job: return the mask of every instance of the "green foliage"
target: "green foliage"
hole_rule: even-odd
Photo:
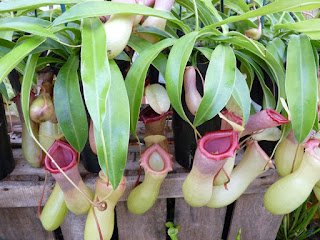
[[[173,222],[168,222],[167,221],[166,226],[168,229],[168,231],[167,232],[171,240],[178,240],[177,233],[178,235],[178,230],[179,230],[181,226],[180,225],[174,226]]]
[[[62,130],[67,140],[76,150],[81,151],[87,138],[86,107],[93,122],[100,166],[115,188],[119,184],[126,164],[129,135],[129,130],[135,135],[144,87],[144,83],[150,64],[157,68],[166,81],[166,87],[172,106],[181,117],[195,128],[218,114],[225,106],[231,96],[240,106],[245,124],[250,114],[252,88],[254,81],[258,81],[262,89],[263,96],[262,109],[273,108],[280,112],[283,108],[280,97],[288,102],[292,123],[284,126],[281,140],[293,129],[297,142],[302,142],[309,133],[312,128],[317,129],[318,122],[317,113],[317,71],[319,63],[319,19],[306,20],[301,12],[320,7],[320,0],[277,0],[263,7],[261,0],[256,1],[257,10],[250,10],[252,6],[241,0],[225,0],[225,13],[219,13],[220,1],[195,0],[196,8],[193,0],[176,0],[175,9],[171,12],[162,11],[141,5],[131,5],[108,1],[58,0],[13,0],[0,3],[0,92],[5,95],[7,91],[3,81],[14,68],[23,76],[22,85],[22,106],[28,129],[31,133],[29,118],[29,93],[36,79],[36,71],[48,65],[60,69],[54,90],[57,115]],[[133,14],[159,17],[168,21],[165,31],[150,27],[137,26],[128,43],[131,50],[124,52],[114,61],[107,58],[106,36],[103,24],[97,17],[112,14]],[[181,101],[185,66],[208,63],[204,87],[204,94],[193,123],[188,120]],[[260,41],[252,40],[245,35],[246,30],[259,27],[258,17],[266,15]],[[116,62],[124,60],[130,62],[131,66],[124,81]],[[45,11],[38,8],[53,4],[66,4],[67,10],[63,13],[58,9]],[[138,33],[149,34],[159,37],[161,41],[153,44],[137,36]],[[169,228],[173,237],[178,232],[171,224]],[[140,55],[132,62],[133,50]],[[83,85],[84,104],[79,90]],[[38,12],[37,18],[32,14],[36,8]],[[181,17],[179,11],[182,5]]]
[[[313,235],[317,234],[320,230],[320,228],[315,224],[313,219],[316,213],[320,210],[319,203],[313,202],[312,201],[311,195],[301,206],[291,213],[284,215],[281,225],[277,234],[277,240],[304,240]]]

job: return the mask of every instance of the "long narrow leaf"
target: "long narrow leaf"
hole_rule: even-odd
[[[251,103],[250,92],[247,83],[242,74],[237,68],[236,70],[236,76],[234,88],[232,94],[232,95],[240,107],[242,111],[243,115],[243,125],[245,125],[250,115]]]
[[[28,60],[26,64],[26,67],[21,87],[21,104],[23,115],[27,129],[30,135],[34,137],[30,123],[29,110],[30,93],[33,81],[36,66],[38,58],[40,54],[31,54],[33,55],[29,55]]]
[[[219,44],[215,49],[212,54],[206,75],[204,89],[205,87],[204,95],[197,112],[194,121],[194,125],[198,126],[215,116],[219,111],[221,111],[226,104],[230,97],[233,91],[236,74],[236,59],[233,51],[230,46]]]
[[[293,23],[279,24],[275,25],[274,27],[276,30],[281,29],[285,29],[299,32],[308,35],[311,39],[318,40],[320,39],[320,19],[310,19],[312,20],[308,20],[300,22]]]
[[[147,71],[151,63],[157,56],[161,51],[170,46],[174,44],[176,40],[174,39],[165,39],[153,45],[141,52],[132,65],[127,75],[125,83],[128,94],[130,106],[130,129],[132,134],[136,136],[136,127],[139,115],[140,106],[142,101],[144,85],[144,81],[146,77]]]
[[[18,23],[16,22],[24,23],[28,23],[35,24],[41,27],[48,27],[51,23],[51,22],[40,18],[32,17],[22,16],[18,16],[20,17],[8,18],[4,18],[0,19],[0,23]]]
[[[134,36],[131,36],[129,40],[128,45],[129,46],[132,48],[139,54],[146,49],[152,46],[152,43],[142,38]],[[153,60],[152,64],[164,77],[166,68],[167,60],[166,56],[163,53],[159,53],[157,57]]]
[[[121,73],[116,63],[112,60],[110,60],[110,67],[112,79],[107,101],[106,116],[103,122],[103,127],[100,133],[95,127],[95,137],[99,160],[99,163],[106,176],[108,176],[114,189],[116,189],[120,182],[124,172],[127,156],[129,137],[130,120],[129,111],[129,102],[123,78]]]
[[[0,31],[4,31],[9,30],[26,32],[31,33],[31,34],[46,37],[51,38],[55,40],[59,40],[57,36],[56,36],[48,30],[36,24],[24,22],[1,22],[0,20]]]
[[[34,0],[30,1],[20,0],[12,0],[8,1],[2,1],[0,4],[0,12],[6,12],[15,11],[23,9],[34,9],[43,6],[53,5],[62,4],[66,4],[79,3],[83,1],[84,0]]]
[[[148,15],[166,19],[175,23],[185,32],[190,32],[190,28],[181,21],[174,17],[174,15],[170,12],[157,10],[143,5],[135,4],[130,4],[114,2],[106,1],[87,1],[89,2],[84,2],[76,5],[72,7],[54,20],[53,25],[57,25],[68,22],[85,18],[92,17],[96,17],[105,15],[120,14],[125,14]]]
[[[266,84],[265,84],[263,71],[261,69],[253,60],[246,55],[241,52],[237,51],[236,50],[236,54],[237,58],[241,61],[245,61],[252,66],[253,69],[257,76],[261,86],[263,93],[263,109],[269,109],[267,108],[274,109],[276,105],[276,102],[273,95],[271,91]]]
[[[3,81],[0,85],[0,94],[2,94],[8,102],[9,98],[7,90],[5,85]],[[2,97],[1,95],[0,97]]]
[[[63,66],[60,70],[55,84],[54,91],[54,101],[55,109],[58,121],[62,132],[67,140],[77,151],[81,152],[86,142],[88,135],[88,127],[85,109],[81,96],[78,78],[79,58],[77,55],[71,55],[68,60]]]
[[[88,18],[83,20],[82,31],[82,39],[81,62],[81,75],[83,83],[84,95],[85,101],[90,115],[96,128],[100,131],[100,127],[104,117],[105,117],[106,105],[106,99],[110,84],[111,77],[108,58],[107,57],[106,36],[104,28],[99,18]]]
[[[39,36],[35,36],[28,39],[24,42],[12,50],[10,52],[0,59],[0,84],[3,80],[21,60],[29,54],[29,53],[43,42],[44,42],[46,38],[44,37]]]
[[[276,81],[278,88],[278,99],[281,97],[285,99],[286,98],[285,91],[285,75],[284,68],[268,51],[261,43],[257,42],[256,43],[256,47],[241,39],[237,37],[233,37],[223,41],[228,42],[243,48],[255,55],[258,58],[271,69],[273,75]],[[278,100],[278,102],[276,110],[280,111],[282,108],[281,102]],[[262,51],[257,51],[257,46]],[[261,52],[266,53],[262,55]]]
[[[176,42],[173,46],[168,57],[168,59],[165,77],[166,81],[166,86],[169,98],[172,105],[181,118],[189,122],[189,121],[183,109],[181,101],[181,97],[183,81],[183,73],[191,53],[197,37],[198,33],[196,32],[192,32],[185,35]]]
[[[285,55],[286,47],[282,40],[279,38],[275,38],[275,39],[267,43],[266,48],[274,57],[280,64],[283,64],[283,62],[285,59]]]
[[[273,13],[285,11],[303,11],[312,10],[320,7],[320,0],[308,0],[304,1],[298,0],[279,0],[253,11],[245,12],[247,13],[237,16],[233,16],[226,19],[217,23],[216,23],[206,27],[211,28],[215,28],[224,24],[236,22],[247,19],[252,18],[259,16],[267,15]]]
[[[317,75],[318,71],[316,66],[312,47],[307,35],[298,35],[300,36],[293,35],[290,39],[288,47],[287,58],[286,85],[286,89],[288,104],[291,114],[291,119],[293,130],[296,139],[300,144],[306,138],[313,126],[317,110],[317,88],[318,90]]]

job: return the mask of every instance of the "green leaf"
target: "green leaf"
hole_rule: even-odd
[[[287,98],[289,109],[291,113],[291,121],[295,137],[298,142],[302,143],[309,133],[313,126],[317,111],[317,95],[318,85],[317,76],[318,70],[315,61],[312,46],[307,36],[305,35],[298,35],[300,36],[292,35],[290,39],[288,47],[287,56],[286,87]]]
[[[283,64],[283,62],[285,59],[285,55],[286,47],[282,40],[279,38],[275,38],[275,39],[267,43],[266,48],[274,57],[280,64]]]
[[[176,42],[173,46],[168,57],[168,61],[167,64],[165,77],[166,81],[166,87],[169,98],[172,105],[181,118],[188,122],[190,122],[184,112],[181,101],[181,97],[184,71],[189,58],[194,46],[198,33],[196,32],[192,32],[185,35],[178,40]]]
[[[79,83],[78,79],[79,57],[76,55],[71,55],[67,61],[62,67],[59,71],[54,88],[54,104],[57,117],[61,130],[63,134],[69,143],[79,152],[81,152],[85,144],[88,137],[88,127],[86,114],[80,91]]]
[[[124,61],[131,62],[131,58],[124,52],[126,51],[122,51],[118,56],[113,59],[118,60]]]
[[[51,64],[53,63],[58,64],[56,63],[60,64],[64,64],[65,62],[65,61],[58,58],[50,57],[42,57],[38,59],[36,70],[38,70],[47,66],[47,64]]]
[[[196,47],[197,51],[198,49],[209,61],[211,58],[211,57],[213,50],[209,48],[205,47]]]
[[[200,2],[202,1],[197,1],[197,8],[198,10],[199,18],[201,21],[205,26],[210,25],[215,23],[214,18],[213,18],[211,13],[207,8],[204,3]],[[194,8],[193,1],[191,0],[176,0],[175,2],[192,12],[194,12]]]
[[[311,20],[307,20],[300,22],[293,23],[279,24],[278,24],[273,27],[277,30],[281,29],[285,29],[295,31],[306,34],[307,35],[312,39],[316,40],[320,40],[320,19],[309,19]]]
[[[95,139],[97,148],[100,167],[108,177],[114,189],[116,189],[120,182],[126,165],[128,147],[130,122],[129,111],[129,102],[123,78],[121,73],[118,67],[114,61],[110,60],[111,79],[112,79],[107,101],[106,115],[102,124],[103,127],[100,133],[95,127]]]
[[[236,59],[233,51],[230,46],[219,44],[215,49],[212,54],[205,78],[204,95],[197,112],[194,121],[194,125],[198,126],[215,116],[219,111],[221,111],[228,101],[233,91],[236,75]]]
[[[271,69],[274,78],[275,78],[278,88],[278,99],[281,97],[285,99],[286,98],[285,91],[285,74],[283,65],[280,64],[273,56],[261,43],[257,42],[255,42],[255,46],[237,37],[233,37],[225,40],[222,40],[228,42],[245,49],[245,50],[250,52],[255,56],[258,58]],[[281,102],[278,100],[277,111],[280,111],[282,107]],[[256,48],[259,47],[260,51]],[[261,52],[263,53],[265,54],[261,54]]]
[[[166,19],[175,23],[181,27],[184,32],[190,32],[190,28],[181,21],[174,17],[174,15],[170,12],[157,10],[143,5],[135,4],[130,4],[114,2],[106,1],[88,1],[76,5],[72,7],[57,18],[55,20],[53,23],[54,26],[64,23],[85,18],[92,17],[96,17],[106,15],[119,14],[123,14],[148,15]]]
[[[205,6],[210,12],[218,21],[222,21],[222,18],[217,10],[212,3],[212,1],[210,0],[201,0]],[[221,27],[223,32],[226,33],[229,31],[229,27],[226,25],[222,25],[222,27]]]
[[[242,59],[238,59],[241,63],[239,70],[240,70],[242,74],[246,74],[246,80],[249,90],[253,89],[252,88],[252,86],[255,76],[255,74],[253,68],[247,61]],[[236,51],[235,52],[236,54]]]
[[[144,85],[145,80],[147,72],[151,63],[157,56],[161,51],[170,46],[174,44],[176,40],[174,39],[165,39],[147,48],[138,55],[131,67],[126,77],[125,83],[128,94],[130,106],[130,130],[132,134],[136,136],[136,127],[139,115],[140,108],[143,95]]]
[[[51,23],[49,21],[34,17],[21,16],[12,18],[11,17],[3,18],[0,21],[2,23],[18,23],[16,22],[24,23],[28,23],[35,24],[41,27],[48,27]]]
[[[7,22],[2,22],[0,19],[0,31],[5,31],[9,30],[27,32],[36,35],[51,38],[55,40],[59,40],[55,35],[48,30],[36,24],[24,22],[13,22],[15,21]]]
[[[83,1],[84,0],[34,0],[30,1],[20,0],[12,0],[8,1],[4,1],[0,2],[0,12],[6,12],[15,11],[23,9],[34,9],[43,6],[53,5],[62,4],[66,4],[79,3]]]
[[[49,38],[41,44],[41,45],[36,48],[31,52],[32,54],[37,53],[41,53],[45,51],[49,50],[64,58],[64,59],[68,59],[69,55],[66,50],[66,47],[59,43]]]
[[[83,83],[84,95],[85,101],[90,115],[96,128],[100,131],[101,124],[105,116],[106,106],[106,99],[110,84],[111,77],[108,58],[107,55],[106,36],[103,24],[98,18],[88,18],[83,20],[82,31],[82,39],[81,62],[81,75]]]
[[[145,26],[140,26],[136,28],[135,33],[139,33],[148,34],[159,37],[161,39],[168,38],[172,37],[166,33],[166,32],[159,29],[155,27],[150,26],[144,27]]]
[[[227,6],[239,14],[244,14],[244,13],[249,11],[250,10],[248,6],[245,2],[246,1],[240,0],[226,0],[225,3],[226,7]]]
[[[241,72],[236,68],[236,77],[234,87],[232,94],[232,95],[242,110],[243,116],[243,126],[246,124],[250,115],[251,103],[250,92],[246,81],[243,76]]]
[[[237,51],[235,51],[237,57],[240,61],[249,63],[253,68],[257,76],[263,91],[263,109],[274,109],[276,104],[274,97],[271,91],[266,84],[265,84],[263,71],[261,69],[253,60],[246,55],[241,52]]]
[[[299,0],[279,0],[274,2],[263,7],[259,8],[256,10],[247,12],[244,14],[236,16],[232,16],[224,20],[206,27],[209,28],[215,28],[224,24],[236,22],[247,19],[270,14],[278,12],[287,11],[303,11],[312,10],[320,7],[320,0],[307,0],[303,1]]]
[[[25,71],[23,77],[21,88],[21,104],[23,115],[27,129],[31,137],[32,135],[35,139],[35,137],[32,131],[32,129],[30,123],[29,111],[30,93],[34,77],[37,61],[40,54],[31,54],[33,55],[29,55],[26,65]]]
[[[146,49],[152,46],[152,43],[142,38],[138,37],[132,35],[129,40],[128,42],[128,46],[129,46],[132,48],[139,54]],[[157,57],[153,60],[152,64],[163,76],[165,75],[167,60],[166,56],[162,53],[159,53]]]
[[[0,60],[0,84],[6,76],[18,65],[21,60],[29,54],[29,53],[43,42],[44,42],[46,38],[39,36],[34,36],[23,42],[23,43],[16,47],[3,57]]]
[[[5,85],[3,81],[0,85],[0,92],[8,102],[9,98],[7,90]],[[2,97],[1,95],[0,97]]]

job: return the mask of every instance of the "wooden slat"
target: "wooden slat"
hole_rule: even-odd
[[[39,240],[37,239],[55,240],[54,232],[47,232],[42,226],[40,221],[37,217],[37,208],[33,207],[34,208],[6,208],[4,209],[0,208],[0,240],[30,240],[32,239]],[[8,199],[5,201],[12,201],[12,199]],[[23,194],[19,197],[23,198]]]
[[[277,216],[270,213],[264,208],[263,201],[264,193],[258,193],[254,194],[249,194],[243,195],[236,201],[234,209],[229,232],[228,236],[228,240],[234,240],[240,228],[242,228],[241,239],[268,240],[274,240],[278,231],[282,218],[282,216]]]
[[[11,207],[24,207],[37,206],[42,192],[43,181],[0,181],[0,208]],[[182,185],[188,173],[175,173],[168,175],[162,184],[158,198],[176,198],[183,197],[182,190]],[[278,174],[275,170],[269,170],[268,172],[263,174],[260,178],[255,179],[245,192],[244,194],[260,193],[264,193],[269,186],[275,181],[280,178]],[[133,188],[136,180],[136,176],[127,176],[127,184],[126,191],[119,201],[125,201]],[[96,174],[94,175],[88,175],[83,181],[92,189],[94,189],[94,185],[97,178]],[[49,181],[44,198],[44,203],[52,191],[54,185],[54,181]],[[141,175],[141,182],[144,177]],[[7,201],[7,199],[11,199],[13,201]]]
[[[0,181],[0,208],[9,207],[24,207],[37,206],[42,192],[43,181],[20,181]],[[182,185],[188,173],[174,173],[172,174],[168,174],[161,187],[158,198],[176,198],[183,197],[182,190]],[[269,170],[260,177],[254,180],[245,192],[244,194],[260,193],[264,193],[271,184],[280,178],[278,174],[275,170]],[[126,191],[119,201],[125,201],[133,188],[137,177],[135,176],[127,176],[127,184]],[[95,180],[97,179],[97,174],[91,174],[84,177],[84,182],[92,189],[94,189]],[[54,185],[54,181],[48,181],[44,200],[45,202],[52,190]],[[141,180],[142,182],[145,176],[141,176]],[[11,199],[13,201],[7,201],[7,199]],[[35,176],[31,176],[33,179]],[[25,196],[22,199],[21,196]]]
[[[117,221],[119,240],[159,240],[166,239],[166,229],[165,225],[166,221],[167,208],[166,199],[158,199],[154,205],[150,210],[143,214],[139,215],[135,215],[130,212],[127,207],[126,202],[119,202],[116,207]]]
[[[216,240],[221,239],[222,235],[225,218],[226,212],[226,207],[217,209],[211,209],[207,207],[195,208],[188,205],[183,198],[176,198],[175,201],[175,206],[174,225],[182,225],[177,236],[179,240],[200,239],[211,239]]]
[[[65,219],[61,225],[61,229],[63,236],[64,240],[77,240],[84,239],[84,232],[87,215],[88,214],[80,215],[76,215],[72,213],[69,211],[67,214]]]

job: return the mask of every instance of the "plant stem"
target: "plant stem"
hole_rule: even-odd
[[[195,31],[198,31],[199,30],[199,26],[198,11],[196,1],[197,0],[193,0],[194,9],[195,15],[196,25],[195,23],[196,27],[195,25]]]

